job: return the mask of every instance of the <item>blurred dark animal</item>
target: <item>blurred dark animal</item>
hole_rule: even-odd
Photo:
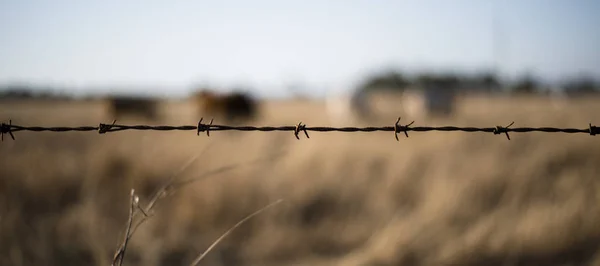
[[[257,116],[257,104],[255,100],[247,94],[240,92],[235,92],[228,94],[220,95],[210,91],[203,90],[195,95],[194,98],[198,107],[200,115],[208,118],[223,119],[224,122],[231,123],[251,120]]]
[[[108,114],[111,119],[121,120],[125,117],[131,117],[142,118],[147,119],[153,121],[158,119],[159,117],[157,109],[157,101],[153,99],[140,97],[124,96],[111,96],[106,99],[108,107]]]

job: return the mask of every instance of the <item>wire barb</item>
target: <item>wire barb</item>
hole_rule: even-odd
[[[207,136],[210,137],[210,129],[213,123],[214,118],[213,120],[212,117],[209,123],[210,124],[202,124],[203,118],[200,118],[200,119],[197,126],[197,136],[199,136],[200,132],[206,132]]]
[[[10,119],[8,124],[4,123],[1,123],[0,126],[0,138],[2,142],[4,139],[4,134],[8,134],[11,136],[12,140],[15,140],[15,138],[12,132],[12,119],[11,121]]]
[[[113,120],[112,124],[106,124],[100,123],[98,129],[98,133],[100,134],[104,134],[111,131],[116,122],[116,120]]]
[[[399,141],[398,134],[400,132],[404,132],[404,133],[407,138],[409,137],[407,132],[409,129],[409,127],[416,121],[413,121],[407,125],[405,126],[400,125],[401,117],[398,117],[398,118],[394,125],[394,132],[395,138],[398,142]]]
[[[295,137],[299,140],[299,132],[302,131],[303,131],[306,137],[309,138],[310,138],[308,134],[306,129],[306,125],[303,125],[302,122],[299,122],[295,127],[294,132]]]
[[[594,126],[590,123],[589,126],[589,133],[591,136],[595,136],[596,134],[600,133],[600,129],[599,131],[598,127]]]
[[[496,135],[503,133],[505,134],[508,140],[510,140],[510,137],[508,133],[511,130],[508,128],[514,124],[514,121],[507,126],[505,127],[500,126],[496,126],[493,132],[495,136]]]

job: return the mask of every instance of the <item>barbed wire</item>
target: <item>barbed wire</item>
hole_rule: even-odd
[[[597,126],[590,123],[586,129],[570,128],[542,127],[525,127],[511,128],[514,122],[510,123],[508,126],[480,127],[436,126],[423,126],[413,127],[414,121],[405,125],[400,124],[401,118],[398,118],[394,125],[390,126],[371,127],[327,127],[323,126],[315,127],[309,127],[301,122],[293,126],[241,126],[221,125],[213,124],[213,119],[207,124],[202,123],[203,119],[202,117],[196,126],[190,125],[175,126],[163,125],[124,125],[116,124],[116,120],[111,124],[105,124],[101,123],[97,126],[82,126],[70,127],[56,126],[52,127],[34,126],[24,126],[12,124],[12,119],[7,123],[0,123],[0,134],[3,142],[6,133],[15,141],[14,132],[22,131],[39,132],[68,132],[75,131],[84,132],[95,131],[101,134],[129,130],[177,131],[196,131],[197,135],[205,131],[208,137],[211,131],[258,131],[263,132],[286,131],[292,131],[297,139],[299,139],[299,133],[303,132],[308,139],[309,137],[308,131],[323,132],[377,132],[382,131],[389,132],[393,132],[397,141],[399,141],[398,134],[403,133],[408,138],[408,132],[426,132],[430,131],[451,132],[455,131],[466,132],[475,132],[492,133],[496,135],[503,134],[510,140],[509,132],[527,133],[532,132],[559,133],[566,133],[570,134],[579,133],[583,133],[594,136],[600,132]]]

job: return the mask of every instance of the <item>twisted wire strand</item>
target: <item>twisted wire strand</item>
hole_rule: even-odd
[[[309,127],[301,122],[294,126],[285,125],[283,126],[240,126],[212,124],[213,120],[208,124],[202,123],[203,119],[200,119],[197,126],[189,125],[174,126],[166,125],[126,125],[116,124],[116,120],[111,124],[105,124],[101,123],[97,126],[77,126],[73,127],[55,126],[46,127],[42,126],[25,126],[12,124],[11,120],[7,123],[0,124],[0,132],[3,141],[4,134],[9,134],[14,141],[14,132],[24,131],[37,132],[69,132],[74,131],[81,132],[96,131],[101,134],[112,132],[131,130],[168,131],[195,131],[198,135],[202,132],[206,132],[209,137],[211,131],[257,131],[261,132],[290,131],[299,139],[299,133],[302,132],[309,138],[308,131],[321,132],[376,132],[380,131],[389,132],[394,132],[396,139],[398,140],[397,133],[404,133],[407,138],[409,132],[427,132],[431,131],[444,132],[478,132],[498,134],[504,134],[510,140],[508,133],[512,132],[523,133],[533,132],[556,133],[565,133],[569,134],[580,133],[588,134],[593,136],[599,133],[599,129],[590,123],[587,128],[580,129],[576,128],[538,127],[511,127],[514,122],[505,127],[501,126],[487,127],[432,126],[412,126],[414,121],[406,125],[400,125],[400,117],[393,126],[377,126],[359,127],[333,127],[321,126]]]

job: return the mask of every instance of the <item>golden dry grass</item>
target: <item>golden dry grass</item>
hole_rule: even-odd
[[[209,254],[200,265],[511,265],[567,265],[600,264],[600,139],[582,134],[514,133],[510,142],[503,136],[479,133],[415,133],[397,143],[391,133],[312,133],[310,139],[296,140],[292,133],[214,132],[210,138],[190,132],[163,132],[128,131],[101,135],[93,133],[39,133],[17,132],[15,140],[0,143],[0,265],[108,265],[123,233],[128,211],[129,190],[135,187],[144,205],[155,190],[189,158],[207,149],[207,153],[178,178],[197,180],[158,204],[154,217],[141,227],[130,243],[124,265],[186,265],[232,225],[269,202],[284,197],[285,202],[255,217],[237,229]],[[546,99],[524,98],[516,99],[471,97],[461,99],[457,116],[451,118],[419,120],[414,125],[496,126],[516,121],[515,126],[547,126],[584,128],[589,122],[600,123],[600,106],[597,98],[580,99],[554,107]],[[56,106],[42,103],[3,103],[0,107],[0,119],[23,125],[95,125],[108,122],[100,108],[90,103],[71,103]],[[263,102],[265,117],[256,123],[263,125],[293,125],[301,121],[309,125],[327,125],[323,104],[316,102]],[[160,108],[171,117],[167,124],[196,124],[193,108],[185,103],[166,103]],[[393,124],[399,110],[389,110],[374,125]],[[205,175],[217,168],[216,174]]]

